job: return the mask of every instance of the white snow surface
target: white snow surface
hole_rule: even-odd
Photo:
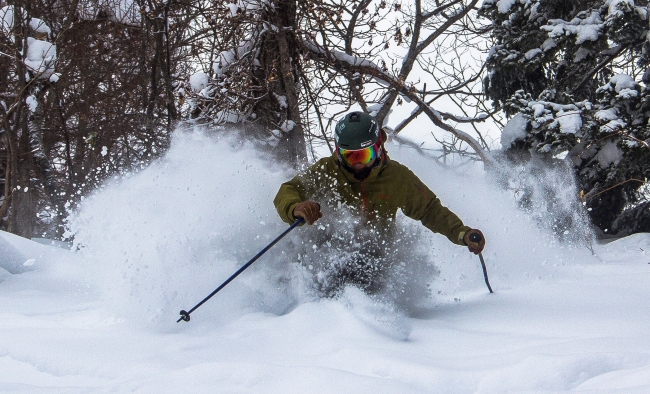
[[[226,138],[217,139],[195,132],[177,132],[166,157],[139,172],[110,182],[86,200],[70,221],[70,232],[76,234],[73,251],[0,232],[0,393],[548,393],[649,393],[650,381],[650,234],[638,234],[589,249],[555,242],[553,237],[537,228],[529,216],[516,209],[511,193],[498,188],[478,166],[453,173],[416,156],[412,150],[388,145],[391,157],[411,167],[465,223],[482,229],[487,239],[485,258],[494,294],[487,293],[478,258],[402,216],[398,223],[418,234],[419,244],[441,271],[430,283],[434,297],[421,296],[409,311],[370,297],[351,287],[335,300],[312,297],[287,256],[306,239],[309,228],[297,228],[222,291],[192,313],[190,322],[175,323],[180,309],[190,309],[288,226],[278,219],[271,202],[281,182],[293,175],[248,146]]]

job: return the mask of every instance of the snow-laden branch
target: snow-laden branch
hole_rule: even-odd
[[[458,123],[469,123],[482,122],[486,121],[489,117],[489,115],[485,113],[482,113],[475,117],[459,116],[450,113],[444,112],[440,112],[441,116],[442,116],[443,120],[451,120]]]
[[[440,14],[446,10],[462,2],[462,0],[456,0],[446,4],[442,5],[428,12],[423,13],[422,15],[422,19],[425,20],[429,19]]]
[[[27,52],[24,62],[28,69],[34,73],[37,79],[49,79],[55,74],[55,66],[57,55],[56,45],[49,42],[29,37],[27,39]]]
[[[329,57],[336,61],[347,64],[353,67],[355,66],[362,67],[373,68],[380,72],[384,72],[376,63],[358,56],[352,56],[340,51],[329,50],[311,41],[304,41],[303,43],[310,52],[319,56]]]
[[[600,16],[599,10],[591,10],[590,14],[584,18],[580,17],[576,17],[570,21],[566,21],[559,19],[551,19],[548,21],[548,25],[541,26],[540,29],[548,32],[549,38],[558,38],[566,36],[575,35],[576,39],[575,41],[576,45],[580,45],[587,41],[597,41],[600,34],[605,25]]]
[[[18,15],[22,21],[14,21],[15,14],[13,5],[3,6],[5,7],[0,8],[0,31],[1,31],[9,36],[16,25],[25,25],[28,19],[27,12],[21,8],[18,8]]]
[[[438,111],[433,108],[423,101],[415,89],[407,86],[402,82],[386,72],[380,67],[371,61],[357,56],[350,56],[340,52],[328,50],[311,41],[304,41],[303,43],[306,49],[312,54],[315,59],[324,61],[328,66],[338,70],[344,70],[350,72],[369,75],[379,82],[415,103],[429,118],[434,125],[450,133],[459,139],[467,143],[485,163],[493,163],[494,161],[490,154],[483,149],[477,140],[468,134],[444,122],[444,116]]]
[[[463,5],[460,9],[451,16],[447,16],[445,21],[438,26],[425,38],[421,39],[422,30],[426,20],[434,16],[444,12],[446,6],[442,6],[431,13],[422,14],[421,6],[421,2],[416,2],[415,22],[413,28],[413,35],[406,54],[404,57],[398,78],[399,81],[405,81],[408,77],[421,53],[441,36],[447,32],[449,28],[466,16],[477,4],[479,0],[471,0],[468,5]],[[383,119],[387,114],[397,97],[394,93],[389,93],[384,102],[384,107],[379,111],[378,118]],[[461,1],[453,1],[447,5],[451,7],[457,4],[461,4]]]
[[[54,75],[57,56],[56,45],[44,40],[31,37],[27,37],[27,48],[23,62],[27,69],[33,73],[36,79],[48,79]],[[0,9],[0,31],[11,36],[12,32],[16,26],[26,25],[37,34],[37,37],[41,38],[51,33],[51,30],[44,21],[38,18],[30,18],[26,11],[19,8],[17,13],[22,20],[18,21],[14,20],[15,16],[14,6],[5,6]],[[1,55],[9,56],[13,58],[13,56],[0,52]]]

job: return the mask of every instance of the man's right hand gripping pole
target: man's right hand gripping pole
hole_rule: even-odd
[[[305,201],[298,204],[294,207],[293,214],[294,218],[302,217],[308,225],[312,225],[316,221],[323,216],[318,203],[311,201]]]

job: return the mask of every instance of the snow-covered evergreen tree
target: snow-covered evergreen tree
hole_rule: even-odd
[[[646,84],[650,82],[650,38],[648,34],[648,1],[620,0],[605,0],[586,2],[577,0],[485,0],[479,14],[492,20],[494,44],[488,59],[489,76],[484,81],[485,91],[496,107],[503,108],[512,119],[501,140],[507,157],[518,161],[529,160],[532,156],[549,161],[563,160],[574,169],[579,189],[579,196],[586,207],[593,223],[604,232],[622,235],[640,231],[650,231],[650,202],[647,193],[647,179],[650,175],[650,90]]]

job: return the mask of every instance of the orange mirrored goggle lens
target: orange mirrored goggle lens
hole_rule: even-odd
[[[347,150],[339,148],[339,153],[341,157],[348,165],[361,164],[368,164],[375,160],[378,155],[378,148],[375,144],[366,148],[357,150]]]

